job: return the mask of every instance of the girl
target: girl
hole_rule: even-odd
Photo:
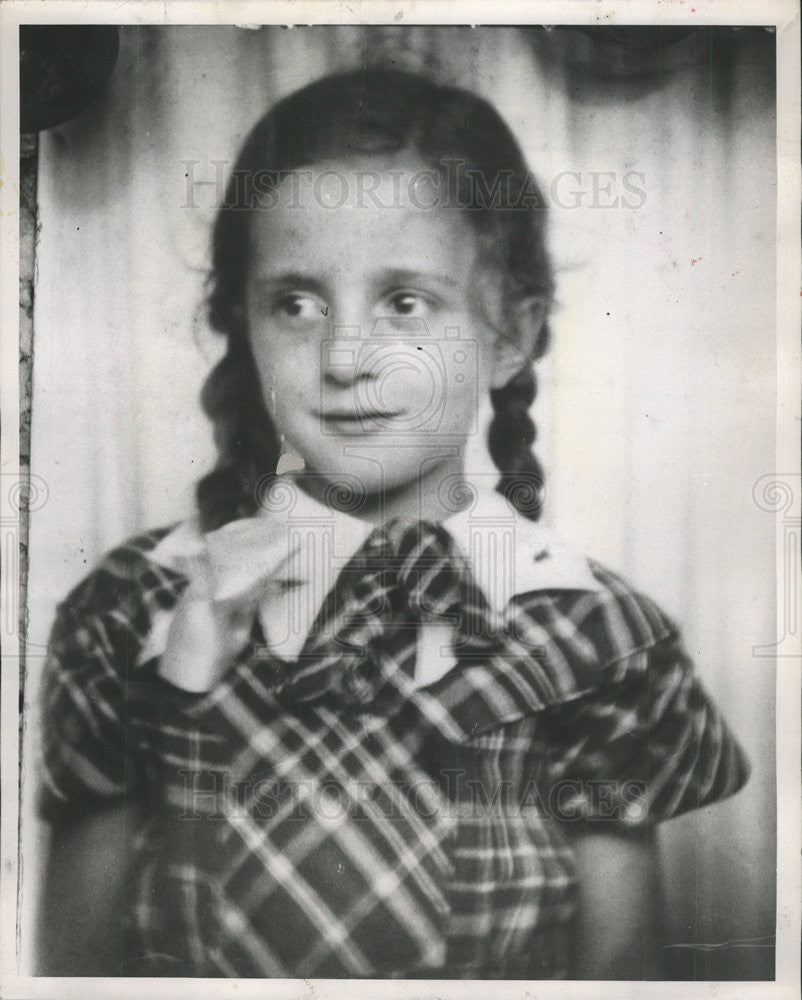
[[[228,347],[203,389],[203,405],[215,428],[219,463],[198,485],[196,519],[131,540],[108,556],[59,609],[46,676],[43,811],[56,824],[42,945],[46,973],[241,977],[613,978],[657,976],[650,922],[655,822],[735,793],[747,778],[743,755],[693,674],[673,621],[614,574],[555,541],[538,524],[542,476],[532,451],[533,364],[546,350],[553,283],[545,245],[545,205],[508,128],[484,99],[404,72],[366,70],[323,79],[281,101],[256,125],[240,153],[215,225],[209,316]],[[499,474],[489,483],[466,468],[466,451],[488,395],[494,409],[487,444]]]

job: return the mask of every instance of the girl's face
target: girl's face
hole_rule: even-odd
[[[252,211],[250,264],[246,303],[249,334],[267,408],[288,445],[303,457],[307,468],[329,479],[346,478],[374,497],[420,490],[451,472],[461,473],[465,444],[476,431],[477,405],[493,385],[505,383],[514,372],[506,371],[489,318],[500,319],[499,284],[477,265],[477,241],[462,209],[428,207],[434,199],[430,176],[415,176],[424,166],[412,158],[395,156],[363,168],[359,162],[322,164],[290,175],[271,195],[271,206]]]

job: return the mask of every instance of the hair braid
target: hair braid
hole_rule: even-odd
[[[530,363],[500,389],[490,391],[494,414],[488,433],[488,445],[491,457],[501,473],[501,477],[496,487],[521,514],[534,521],[538,519],[542,510],[544,475],[542,466],[530,448],[536,439],[536,427],[528,412],[536,396],[537,384],[533,364]]]
[[[252,515],[256,510],[267,479],[275,470],[281,451],[280,441],[264,404],[247,341],[231,339],[227,353],[208,375],[201,394],[202,408],[213,423],[215,441],[220,458],[216,467],[199,481],[195,492],[204,532],[213,530],[234,519]]]

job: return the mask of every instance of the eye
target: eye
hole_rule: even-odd
[[[301,322],[312,322],[328,314],[328,307],[321,299],[308,293],[293,293],[280,294],[273,302],[272,311],[280,317]]]
[[[417,292],[404,291],[391,294],[387,300],[392,315],[407,317],[416,317],[425,315],[434,308],[434,304],[430,298]]]

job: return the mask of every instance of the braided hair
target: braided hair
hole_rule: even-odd
[[[281,451],[279,436],[266,407],[248,337],[245,306],[249,253],[249,211],[291,171],[319,162],[365,154],[413,151],[445,178],[450,197],[456,197],[474,227],[486,260],[502,276],[504,301],[510,305],[505,335],[515,338],[514,306],[526,297],[536,297],[547,307],[553,295],[552,271],[545,243],[545,202],[507,125],[487,101],[468,91],[436,83],[423,76],[396,70],[368,68],[325,77],[280,100],[253,128],[240,151],[213,228],[208,316],[212,327],[227,338],[227,352],[209,374],[201,394],[202,407],[213,424],[218,456],[216,467],[199,481],[196,496],[202,527],[207,531],[256,512],[260,495],[273,477]],[[531,449],[536,430],[528,411],[537,391],[532,363],[545,352],[550,334],[544,324],[522,368],[507,385],[490,393],[495,414],[489,430],[489,452],[501,475],[498,488],[522,514],[536,521],[541,507],[542,470]]]

